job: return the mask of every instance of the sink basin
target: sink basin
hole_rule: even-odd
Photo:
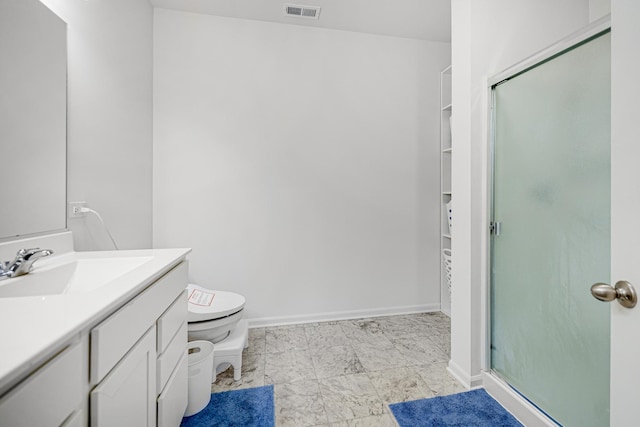
[[[36,265],[31,273],[18,277],[0,281],[0,298],[71,294],[86,293],[97,289],[142,265],[152,259],[152,257],[144,256],[140,257],[117,257],[76,259],[66,263],[40,266]]]

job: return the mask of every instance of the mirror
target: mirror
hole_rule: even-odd
[[[62,20],[38,0],[0,0],[0,117],[0,156],[2,160],[0,168],[0,239],[64,229],[66,225],[66,91],[67,69],[66,25]]]

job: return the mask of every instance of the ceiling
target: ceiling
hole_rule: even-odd
[[[300,1],[274,0],[150,0],[155,7],[228,17],[326,28],[383,35],[443,42],[450,42],[451,19],[450,10],[450,0],[304,0]],[[318,20],[284,15],[284,3],[314,6],[321,6],[321,11]]]

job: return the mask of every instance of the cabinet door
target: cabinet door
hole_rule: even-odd
[[[186,348],[181,358],[177,365],[164,390],[158,398],[158,427],[174,427],[179,426],[187,408],[188,400],[188,362]]]
[[[108,427],[112,426],[123,427],[127,426],[138,427],[153,427],[156,423],[156,331],[154,325],[146,333],[95,389],[91,393],[91,425],[98,427]]]
[[[83,380],[81,369],[87,363],[82,360],[88,356],[80,344],[76,344],[65,350],[21,383],[13,390],[0,399],[0,426],[23,427],[37,427],[58,426],[77,409],[81,406],[83,395]]]

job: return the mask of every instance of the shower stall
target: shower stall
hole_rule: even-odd
[[[610,280],[611,107],[610,32],[608,24],[599,24],[490,80],[492,173],[490,261],[488,357],[491,373],[557,423],[566,426],[609,426],[610,305],[599,302],[590,295],[591,284]]]

